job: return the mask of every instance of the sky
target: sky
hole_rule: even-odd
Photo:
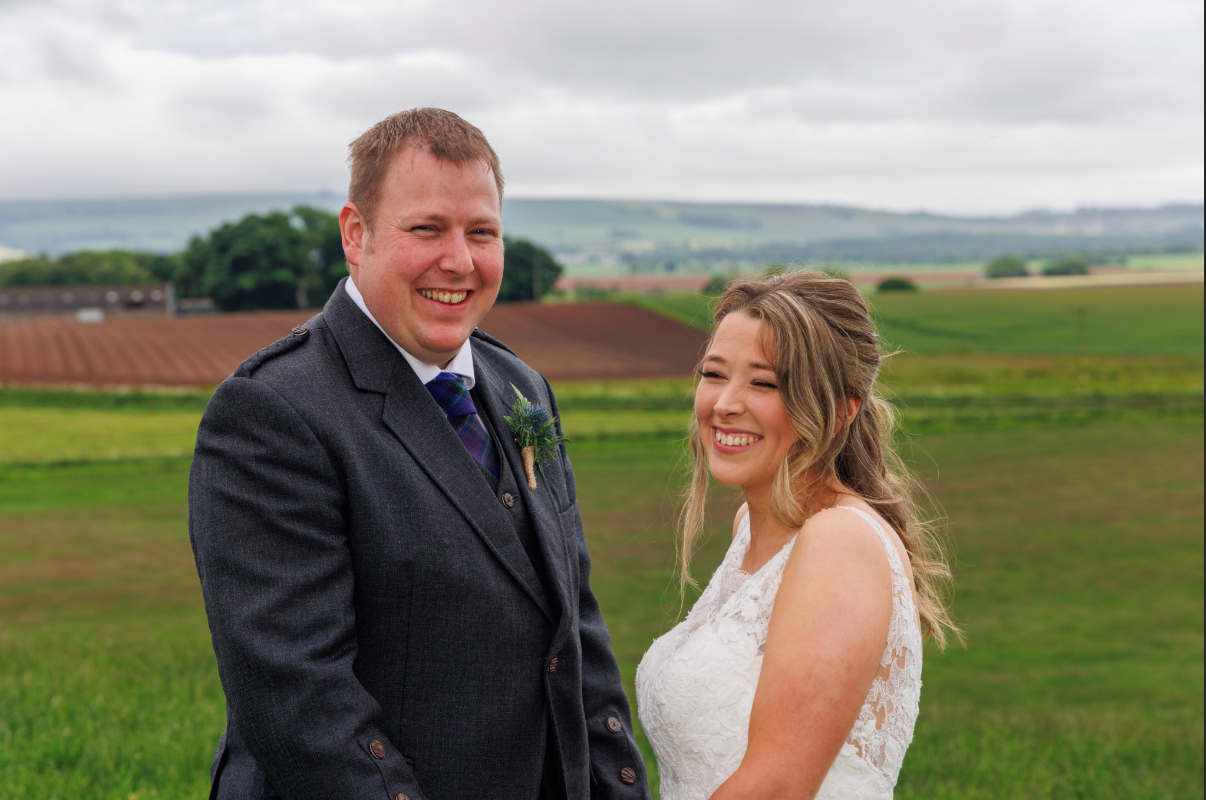
[[[347,144],[383,116],[429,104],[454,110],[483,129],[501,157],[509,196],[824,203],[962,214],[1203,201],[1203,5],[1201,0],[733,0],[610,0],[606,3],[500,0],[0,0],[0,199],[19,199],[347,190]]]

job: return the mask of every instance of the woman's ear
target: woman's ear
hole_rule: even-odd
[[[846,423],[849,424],[857,415],[861,409],[862,399],[858,397],[849,397],[847,400],[847,406]]]

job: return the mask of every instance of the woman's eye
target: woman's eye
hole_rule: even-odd
[[[754,385],[759,387],[772,389],[776,389],[779,387],[775,384],[770,382],[762,381],[755,381]]]
[[[718,373],[711,371],[701,370],[697,373],[703,378],[714,379],[723,377]]]

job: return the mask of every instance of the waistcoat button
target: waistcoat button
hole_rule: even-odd
[[[373,740],[370,744],[369,748],[372,755],[379,760],[383,759],[386,753],[386,750],[383,744],[378,740]]]
[[[548,672],[551,673],[555,672],[557,668],[559,663],[559,659],[557,657],[553,657],[549,663],[548,668]]]
[[[606,724],[607,729],[613,733],[619,733],[622,729],[622,723],[617,717],[612,716],[607,719]]]
[[[630,767],[625,767],[620,772],[620,780],[624,783],[630,785],[636,782],[636,773],[634,769]]]
[[[502,502],[505,507],[510,508],[514,507],[514,498],[512,494],[508,492],[504,492],[502,498]]]

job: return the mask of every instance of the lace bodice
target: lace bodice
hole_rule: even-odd
[[[750,543],[748,514],[741,522],[725,558],[685,620],[652,644],[638,668],[636,679],[639,718],[657,757],[663,800],[706,800],[739,766],[747,749],[749,720],[776,594],[795,538],[752,576],[739,569]],[[887,552],[892,578],[892,610],[887,641],[876,676],[855,724],[816,797],[821,800],[888,800],[892,793],[917,717],[921,683],[922,645],[912,590],[893,540],[872,515],[851,506],[836,507],[858,514],[876,530]]]

